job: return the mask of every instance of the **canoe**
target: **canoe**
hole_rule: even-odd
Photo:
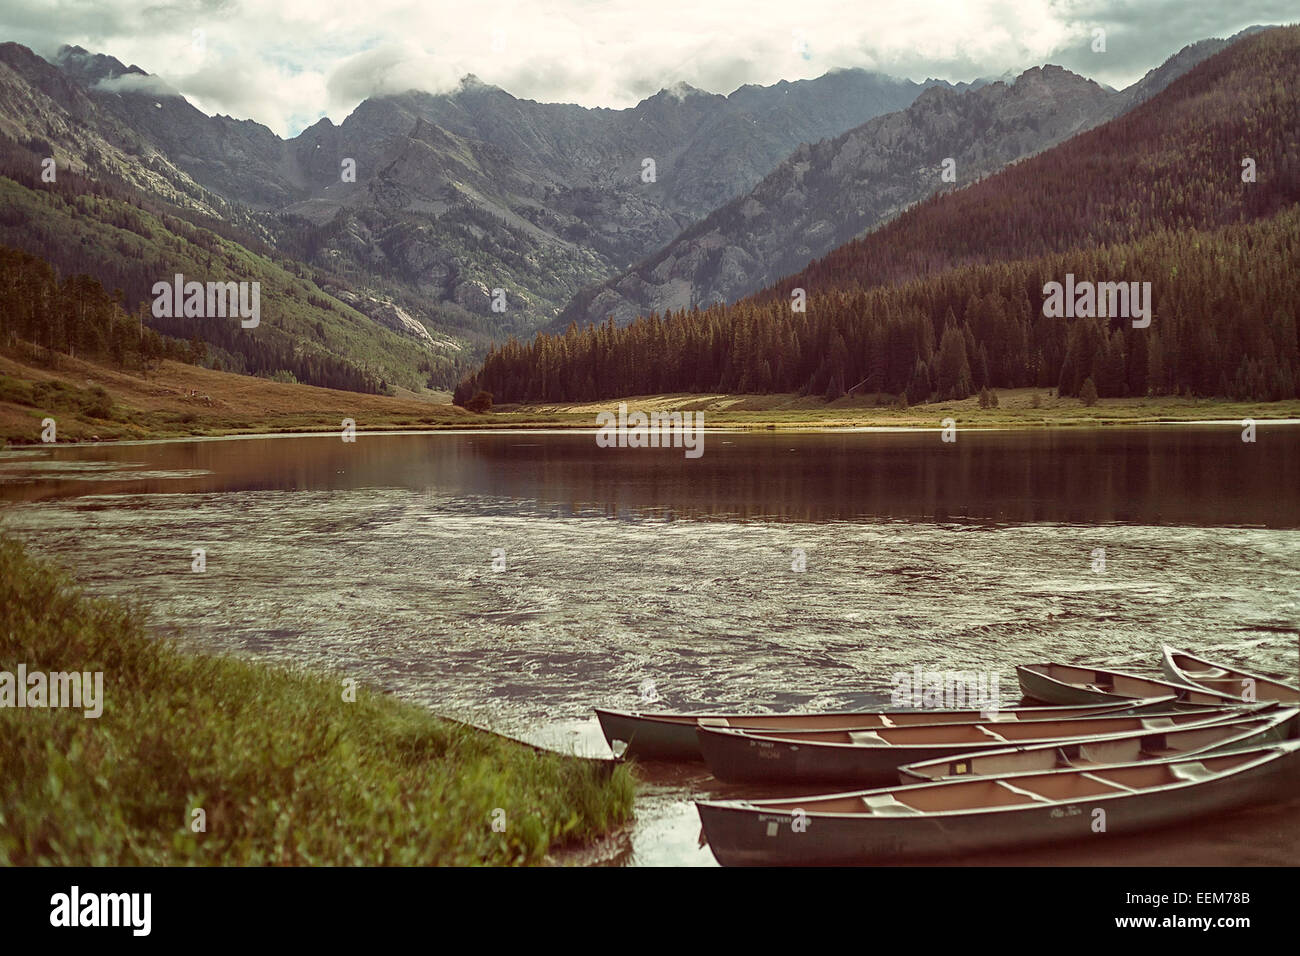
[[[1026,774],[1004,779],[985,777],[793,799],[750,801],[696,801],[704,837],[716,859],[723,865],[856,865],[905,861],[934,856],[947,856],[1096,837],[1103,822],[1108,836],[1185,823],[1196,818],[1258,803],[1274,802],[1300,795],[1300,741],[1292,740],[1263,747],[1183,759]]]
[[[781,735],[729,728],[696,727],[701,749],[712,776],[724,782],[796,785],[879,786],[895,783],[900,765],[957,755],[967,755],[1014,745],[1026,746],[1066,742],[1137,732],[1153,733],[1242,715],[1241,707],[1217,711],[1163,716],[1085,717],[1063,720],[926,725],[854,731],[806,731]]]
[[[695,728],[701,723],[713,726],[780,732],[802,730],[853,730],[908,725],[976,721],[991,717],[990,711],[925,709],[882,711],[768,714],[702,714],[626,712],[596,708],[596,713],[606,739],[614,753],[643,760],[702,761]],[[1130,713],[1159,713],[1197,710],[1197,705],[1180,704],[1174,694],[1169,693],[1144,701],[1113,701],[1085,706],[1007,707],[996,710],[997,720],[1033,720]]]
[[[1256,717],[1234,717],[1181,729],[1121,734],[1072,743],[1054,743],[981,752],[973,755],[925,761],[899,767],[899,782],[905,785],[954,778],[1014,774],[1103,764],[1144,762],[1233,749],[1261,746],[1293,737],[1300,728],[1300,710],[1273,708]]]
[[[1222,705],[1240,703],[1240,699],[1212,691],[1196,689],[1153,678],[1102,669],[1047,662],[1016,667],[1021,689],[1026,698],[1048,704],[1067,705],[1099,704],[1121,700],[1160,697],[1173,694],[1181,701]]]
[[[1286,704],[1300,702],[1300,688],[1280,681],[1219,664],[1164,644],[1162,655],[1162,670],[1172,683],[1208,691],[1222,693],[1247,702],[1271,700]]]

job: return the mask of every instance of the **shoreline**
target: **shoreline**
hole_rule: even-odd
[[[478,414],[447,403],[447,392],[382,396],[290,384],[165,361],[147,373],[109,368],[62,355],[56,369],[41,368],[0,354],[0,441],[15,447],[337,433],[351,420],[358,435],[510,431],[538,433],[597,431],[597,414],[616,410],[621,402],[636,410],[699,412],[706,432],[826,432],[939,430],[949,418],[962,430],[1024,430],[1192,425],[1300,424],[1300,398],[1270,403],[1170,396],[1099,399],[1094,406],[1038,388],[996,390],[998,406],[981,408],[977,396],[900,408],[886,395],[853,396],[832,401],[793,394],[665,394],[629,396],[599,401],[505,405]],[[56,422],[56,442],[42,442],[45,420]]]
[[[52,443],[8,440],[8,445],[0,445],[0,451],[25,451],[34,449],[107,446],[116,447],[195,442],[311,438],[334,435],[339,429],[322,428],[313,430],[263,430],[233,431],[211,434],[169,435],[124,439],[75,440]],[[503,422],[495,425],[480,423],[439,427],[402,427],[359,429],[355,432],[357,438],[400,436],[523,434],[537,435],[598,434],[600,429],[588,423],[576,422],[571,424],[541,423],[535,424]],[[1242,428],[1241,421],[1230,419],[1163,419],[1137,420],[1117,419],[1085,422],[1056,421],[1034,424],[958,424],[960,431],[999,432],[1105,429],[1127,429],[1173,427],[1209,427]],[[829,434],[893,434],[941,432],[943,426],[914,424],[898,425],[787,424],[749,425],[733,423],[701,427],[704,433],[717,435],[763,433],[784,434],[816,433]],[[1255,419],[1256,426],[1300,426],[1300,418]]]
[[[630,822],[635,784],[629,764],[555,752],[453,719],[331,673],[182,650],[147,624],[142,607],[115,598],[88,598],[74,578],[51,561],[30,555],[18,537],[4,532],[0,537],[0,603],[17,614],[0,614],[0,672],[27,664],[34,672],[102,674],[98,714],[41,701],[35,710],[1,707],[0,773],[9,785],[4,833],[0,833],[0,866],[349,865],[545,865],[602,845]]]

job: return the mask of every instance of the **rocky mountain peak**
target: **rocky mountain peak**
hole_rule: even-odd
[[[454,95],[479,95],[505,92],[498,87],[482,80],[476,74],[468,73],[460,79]]]
[[[137,65],[126,66],[114,57],[106,54],[91,53],[77,45],[65,45],[56,53],[55,64],[79,81],[88,86],[124,75],[131,74],[147,77],[148,73]]]

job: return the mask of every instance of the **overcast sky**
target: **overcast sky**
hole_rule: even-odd
[[[522,98],[622,108],[679,82],[726,94],[742,84],[816,77],[835,68],[861,67],[915,79],[969,80],[1052,62],[1121,88],[1191,41],[1234,33],[1249,25],[1300,20],[1294,0],[706,0],[536,0],[525,2],[415,0],[0,0],[0,40],[15,40],[49,57],[64,42],[103,52],[158,75],[204,111],[260,121],[282,135],[293,134],[326,114],[338,123],[367,95],[409,89],[448,90],[469,72]],[[1096,28],[1105,29],[1105,53],[1092,51]]]

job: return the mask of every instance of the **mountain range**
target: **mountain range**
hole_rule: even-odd
[[[958,399],[992,388],[1053,387],[1062,395],[1136,396],[1174,394],[1275,401],[1300,395],[1300,271],[1300,148],[1300,100],[1288,78],[1300,73],[1300,26],[1254,32],[1203,60],[1139,106],[964,188],[937,194],[738,303],[641,316],[621,329],[612,320],[493,349],[481,370],[458,387],[458,402],[485,390],[498,402],[569,402],[658,393],[794,392],[835,400],[854,390],[907,402]],[[1087,290],[1065,315],[1049,308],[1045,293],[1062,284]]]
[[[93,175],[112,174],[137,187],[221,218],[253,223],[317,266],[331,266],[361,279],[377,276],[405,290],[430,318],[454,323],[462,309],[524,331],[550,320],[576,291],[653,251],[719,204],[749,187],[801,142],[818,140],[910,103],[926,86],[857,70],[838,71],[815,80],[742,87],[726,97],[678,85],[623,111],[524,101],[469,76],[450,94],[412,92],[366,99],[338,126],[325,118],[286,141],[257,123],[204,114],[139,67],[68,46],[50,64],[14,43],[0,47],[0,131],[21,142],[35,138],[50,144],[59,160]],[[508,319],[492,316],[490,288],[507,289]],[[343,160],[355,161],[355,182],[342,181]],[[653,182],[643,181],[645,160],[655,161]]]
[[[1029,69],[1009,82],[999,81],[966,91],[932,87],[906,109],[876,118],[830,140],[801,146],[747,192],[736,196],[635,267],[577,296],[552,328],[602,321],[611,315],[620,325],[638,315],[736,301],[886,221],[927,196],[963,186],[1121,114],[1160,92],[1171,82],[1233,41],[1207,40],[1187,47],[1123,91],[1114,91],[1056,66]],[[945,160],[952,160],[952,183],[943,180]]]
[[[1125,91],[1113,91],[1055,66],[1034,67],[1013,79],[961,84],[907,81],[859,70],[836,71],[813,80],[743,87],[725,96],[677,84],[624,111],[538,103],[467,77],[450,93],[409,92],[367,98],[339,125],[325,118],[286,140],[256,122],[203,114],[158,77],[108,56],[66,46],[49,62],[16,43],[0,43],[0,148],[12,211],[0,227],[0,241],[121,290],[126,311],[142,312],[154,279],[169,277],[182,261],[208,278],[264,278],[286,294],[267,299],[262,339],[204,321],[149,322],[168,335],[209,342],[208,363],[268,375],[278,361],[309,372],[338,361],[353,364],[370,387],[448,388],[476,366],[491,342],[560,326],[736,300],[891,218],[934,193],[956,189],[1130,110],[1231,41],[1211,40],[1188,47]],[[67,185],[56,192],[31,175],[46,156],[55,157],[63,181],[94,183],[102,199],[82,204]],[[944,159],[955,161],[956,182],[941,179]]]

